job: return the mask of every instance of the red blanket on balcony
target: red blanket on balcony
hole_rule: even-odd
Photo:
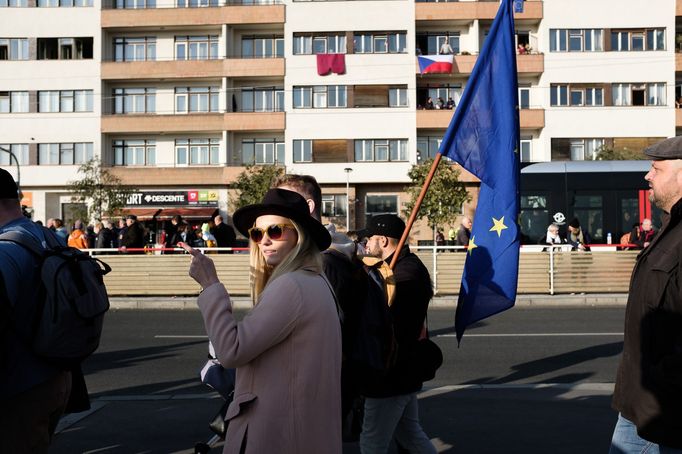
[[[331,72],[338,74],[345,74],[345,54],[317,54],[317,69],[318,75],[323,76],[328,74]]]

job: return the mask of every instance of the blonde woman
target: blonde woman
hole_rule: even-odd
[[[215,349],[217,358],[225,368],[237,367],[234,399],[227,412],[226,419],[229,423],[224,453],[342,453],[340,393],[341,341],[339,319],[333,294],[322,272],[320,252],[330,246],[330,235],[321,223],[310,216],[308,206],[304,198],[294,192],[281,189],[270,189],[261,203],[237,210],[233,217],[236,228],[249,238],[254,307],[240,323],[234,319],[229,295],[218,279],[213,261],[187,245],[181,244],[192,256],[189,274],[204,288],[198,300],[209,338]]]

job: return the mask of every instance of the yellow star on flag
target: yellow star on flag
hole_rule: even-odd
[[[504,216],[502,216],[500,220],[493,218],[495,217],[492,218],[494,224],[489,231],[493,231],[497,232],[499,238],[501,235],[502,230],[509,228],[504,224]]]
[[[468,249],[467,251],[470,255],[474,249],[478,247],[475,243],[474,240],[475,240],[475,236],[473,236],[470,240],[468,245]]]

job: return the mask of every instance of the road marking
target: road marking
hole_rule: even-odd
[[[154,338],[165,339],[208,339],[208,335],[155,335]]]
[[[504,333],[494,334],[496,333],[486,334],[472,334],[466,333],[464,337],[535,337],[540,337],[583,336],[622,336],[625,334],[621,333]],[[432,337],[456,337],[456,334],[440,334]]]

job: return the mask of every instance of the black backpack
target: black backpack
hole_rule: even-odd
[[[36,314],[31,327],[32,338],[25,340],[35,354],[53,365],[67,369],[77,365],[96,350],[99,344],[102,330],[104,314],[109,308],[109,302],[103,278],[111,269],[107,264],[75,248],[64,246],[49,229],[42,227],[46,243],[46,248],[33,236],[19,231],[11,231],[0,234],[0,240],[13,242],[22,246],[39,259],[40,279]],[[16,325],[21,321],[13,320]]]

